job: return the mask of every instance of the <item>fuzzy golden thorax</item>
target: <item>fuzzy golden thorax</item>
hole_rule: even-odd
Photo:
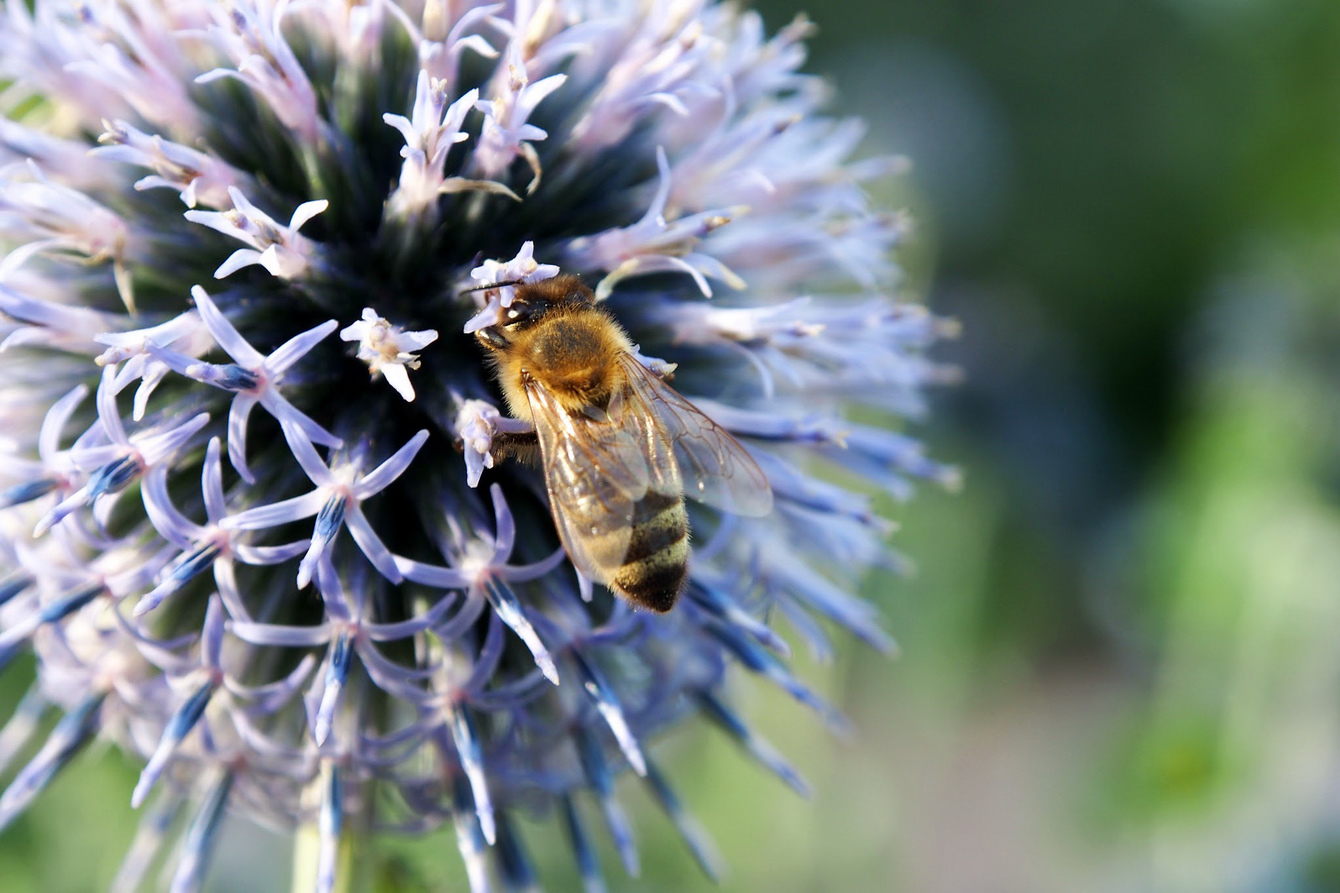
[[[508,311],[508,320],[478,333],[479,342],[488,348],[512,416],[532,422],[525,382],[531,379],[539,382],[570,412],[579,412],[589,407],[603,408],[624,380],[618,359],[633,348],[626,334],[605,309],[596,305],[590,290],[575,276],[560,276],[542,282],[517,286],[515,299]]]

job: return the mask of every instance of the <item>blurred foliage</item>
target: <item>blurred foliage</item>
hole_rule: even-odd
[[[784,696],[740,686],[747,711],[809,778],[816,795],[806,803],[752,766],[709,729],[686,729],[660,745],[686,799],[716,838],[731,872],[722,889],[744,891],[1340,891],[1340,647],[1340,188],[1340,5],[1330,0],[944,0],[832,0],[817,7],[810,69],[833,75],[836,110],[870,120],[868,152],[909,154],[915,173],[881,193],[880,202],[911,206],[920,229],[905,253],[909,289],[964,324],[964,337],[939,355],[965,369],[965,383],[938,395],[933,415],[916,433],[967,473],[961,495],[924,490],[912,506],[883,505],[903,525],[894,542],[920,569],[910,580],[883,575],[868,584],[904,650],[893,662],[844,642],[835,665],[800,668],[852,715],[856,735],[842,742]],[[84,891],[107,883],[130,835],[131,769],[114,757],[83,761],[0,839],[0,890]],[[713,890],[633,778],[623,779],[644,853],[641,880],[626,879],[599,833],[611,890]],[[368,855],[378,891],[464,890],[453,839],[438,834]],[[280,857],[284,844],[240,830],[224,841],[215,890],[271,889],[253,866]],[[581,889],[559,829],[537,821],[522,828],[553,891]],[[795,15],[795,0],[758,2],[772,30]],[[18,692],[13,674],[0,678],[6,703]]]

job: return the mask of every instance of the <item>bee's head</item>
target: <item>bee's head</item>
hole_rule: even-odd
[[[482,288],[515,286],[513,302],[501,311],[501,320],[496,325],[477,331],[476,336],[485,347],[492,349],[506,348],[510,342],[509,334],[529,328],[555,308],[577,304],[589,305],[594,303],[594,293],[574,274],[566,274],[533,283],[515,282],[495,283]]]

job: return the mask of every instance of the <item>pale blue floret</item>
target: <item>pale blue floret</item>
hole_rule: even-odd
[[[60,449],[60,440],[67,423],[77,407],[87,396],[88,388],[80,384],[55,402],[45,415],[37,440],[37,460],[11,456],[4,456],[4,475],[27,479],[0,492],[0,509],[6,508],[31,502],[55,491],[63,497],[75,488],[75,483],[81,476],[69,452]]]
[[[838,710],[794,677],[778,658],[733,627],[710,620],[704,626],[705,632],[718,642],[747,669],[773,682],[797,701],[815,711],[834,732],[845,733],[849,730],[849,723]]]
[[[317,575],[317,583],[331,620],[318,626],[300,627],[233,620],[229,628],[238,638],[257,646],[307,647],[328,646],[321,688],[313,690],[317,707],[314,713],[313,733],[318,744],[324,744],[333,727],[340,693],[347,681],[353,655],[357,654],[361,666],[383,689],[416,703],[423,696],[413,683],[431,674],[431,668],[408,673],[378,653],[375,643],[398,641],[436,627],[444,615],[457,601],[454,595],[446,594],[421,615],[394,623],[382,624],[368,621],[362,596],[356,591],[346,591],[334,570],[323,564]]]
[[[26,750],[32,739],[40,728],[44,713],[50,709],[51,704],[38,685],[32,685],[15,708],[11,716],[0,731],[0,771],[6,771],[20,753]]]
[[[296,426],[312,441],[335,448],[342,446],[342,441],[295,408],[280,392],[278,386],[285,372],[338,327],[335,320],[330,320],[287,341],[267,357],[246,342],[202,288],[194,287],[192,294],[205,325],[218,344],[236,363],[222,367],[198,363],[185,357],[173,356],[169,361],[179,372],[200,381],[237,393],[230,406],[228,428],[229,457],[234,467],[246,481],[255,482],[245,459],[246,436],[250,412],[255,405],[260,404],[278,420]]]
[[[189,893],[200,889],[216,837],[219,831],[234,781],[234,775],[226,770],[222,776],[210,787],[204,801],[198,808],[183,837],[181,849],[169,888],[169,893]]]
[[[33,577],[21,572],[15,572],[0,580],[0,605],[4,604],[30,587],[34,581]]]
[[[454,751],[469,783],[481,834],[489,846],[497,842],[496,818],[492,804],[479,738],[469,712],[453,705],[446,709],[447,723]]]
[[[160,661],[160,667],[189,692],[165,724],[163,732],[140,777],[132,794],[132,805],[139,808],[164,773],[182,743],[204,716],[207,708],[220,689],[224,689],[241,715],[267,716],[288,703],[310,674],[314,661],[309,655],[285,677],[274,683],[261,686],[246,686],[231,680],[222,665],[222,653],[226,623],[224,602],[217,595],[210,600],[203,625],[198,661],[176,659]]]
[[[222,527],[227,516],[220,463],[219,439],[214,438],[209,442],[203,467],[201,487],[208,523],[202,526],[189,520],[177,510],[168,494],[166,471],[160,468],[150,472],[144,483],[143,490],[146,515],[160,535],[180,549],[181,554],[159,574],[157,586],[143,597],[133,609],[137,617],[157,607],[163,600],[206,569],[214,569],[216,585],[235,616],[247,618],[235,580],[233,558],[258,566],[280,564],[304,552],[310,546],[307,540],[279,546],[254,546],[238,541],[249,537],[243,529]]]
[[[586,782],[598,797],[608,830],[627,873],[632,877],[640,875],[640,860],[628,818],[615,795],[613,777],[602,747],[592,730],[580,727],[573,730],[572,735]]]
[[[599,860],[571,796],[565,794],[560,799],[560,809],[568,839],[576,860],[579,873],[583,880],[585,889],[589,891],[605,889],[604,882],[600,869]]]
[[[348,679],[353,653],[350,630],[346,629],[340,632],[331,644],[323,681],[324,685],[313,731],[318,744],[324,743],[331,730],[340,693]]]
[[[733,739],[755,760],[777,776],[801,796],[809,797],[813,794],[810,785],[772,745],[752,731],[746,723],[728,707],[716,693],[704,688],[695,692],[695,698],[706,718],[724,731]]]
[[[72,337],[77,345],[90,345],[98,333],[112,328],[115,316],[83,307],[60,304],[22,293],[0,281],[0,313],[25,325],[14,328],[0,345],[0,351],[16,345],[20,334],[30,329],[37,333],[45,333],[45,338],[37,341],[59,341],[62,334],[67,341]]]
[[[765,624],[749,613],[739,602],[729,595],[723,585],[724,581],[718,581],[713,574],[700,574],[698,578],[691,581],[686,589],[687,607],[691,610],[700,609],[754,637],[760,643],[785,659],[791,658],[791,649],[787,641]]]
[[[115,369],[107,366],[103,371],[96,398],[102,445],[89,445],[76,448],[70,456],[77,467],[91,469],[85,485],[63,500],[40,520],[34,534],[40,535],[78,508],[95,503],[103,495],[117,492],[152,468],[157,467],[187,444],[209,421],[209,413],[200,413],[173,428],[157,431],[150,429],[128,436],[122,423],[116,403],[114,384]]]
[[[579,683],[591,699],[599,713],[609,727],[630,766],[637,774],[645,776],[647,772],[647,761],[626,717],[623,709],[612,686],[602,673],[577,649],[573,648],[569,652]]]
[[[333,893],[337,880],[339,843],[344,824],[345,785],[343,781],[344,773],[340,766],[332,761],[323,765],[325,779],[322,794],[318,826],[320,849],[316,881],[316,893]]]
[[[471,795],[469,783],[462,773],[453,779],[451,787],[451,812],[455,829],[458,849],[465,867],[471,891],[486,891],[490,889],[488,864],[486,860],[488,847],[476,815],[476,806]]]
[[[658,146],[656,155],[659,179],[657,190],[642,218],[628,227],[609,230],[593,237],[576,237],[565,246],[564,255],[570,264],[580,268],[606,269],[610,271],[596,287],[597,299],[606,299],[621,280],[658,273],[677,273],[689,276],[705,298],[714,296],[709,279],[725,283],[735,290],[745,288],[745,282],[715,257],[695,250],[704,237],[730,222],[733,216],[747,210],[725,208],[705,210],[675,219],[667,218],[666,207],[672,188],[672,173],[664,148]]]
[[[56,490],[60,484],[59,479],[47,478],[42,478],[13,486],[0,491],[0,509],[6,508],[31,502]]]
[[[144,418],[152,394],[174,369],[163,356],[171,348],[170,356],[197,356],[211,346],[211,339],[198,312],[193,309],[149,328],[99,333],[94,340],[108,348],[94,362],[103,366],[118,366],[113,389],[118,393],[133,381],[140,380],[133,402],[132,419],[138,422]]]
[[[0,829],[7,827],[29,804],[54,777],[97,732],[98,715],[105,693],[92,693],[63,716],[32,760],[23,768],[0,796]]]
[[[109,889],[113,893],[133,893],[141,888],[145,877],[151,869],[155,860],[171,835],[180,813],[187,807],[184,797],[161,796],[145,807],[133,841]]]
[[[12,626],[0,633],[0,670],[4,669],[24,647],[34,632],[41,627],[59,622],[105,593],[104,585],[96,584],[72,591],[49,602],[25,618],[24,622]]]
[[[338,529],[345,525],[369,561],[389,580],[399,584],[404,578],[394,558],[364,516],[360,504],[387,487],[404,473],[430,434],[423,429],[384,462],[367,474],[359,474],[356,467],[344,465],[328,466],[317,453],[305,432],[287,420],[281,420],[285,437],[295,457],[317,489],[303,496],[242,512],[224,520],[225,529],[259,530],[318,515],[311,544],[299,568],[298,587],[305,588],[312,579],[318,562],[328,552]]]
[[[259,265],[276,277],[292,279],[302,275],[315,258],[313,244],[298,233],[302,226],[329,206],[326,200],[305,202],[295,210],[288,226],[279,224],[249,201],[239,188],[230,186],[227,191],[234,210],[226,212],[186,211],[183,216],[189,221],[204,225],[253,246],[237,250],[213,272],[214,278],[223,279],[246,267]]]
[[[518,635],[531,651],[538,667],[551,682],[558,684],[558,671],[551,656],[507,582],[524,582],[541,578],[559,565],[566,556],[561,548],[542,561],[524,565],[507,564],[516,541],[516,526],[500,488],[495,484],[490,490],[494,508],[496,530],[493,536],[466,541],[458,534],[452,539],[443,538],[438,545],[453,567],[442,567],[397,556],[396,560],[406,579],[429,586],[447,589],[464,588],[478,607],[485,598],[498,613],[499,617]]]
[[[529,119],[541,102],[567,81],[567,74],[555,74],[532,83],[527,76],[527,64],[521,59],[521,42],[514,40],[509,42],[506,61],[508,76],[495,96],[476,102],[476,110],[484,114],[484,120],[470,171],[483,179],[494,179],[519,157],[525,158],[534,176],[526,188],[529,193],[538,185],[541,173],[536,151],[532,144],[546,139],[548,135],[546,131],[530,123]]]
[[[178,744],[191,732],[202,717],[217,687],[212,680],[206,680],[181,705],[168,720],[158,746],[146,765],[132,794],[131,805],[139,808],[166,766]]]

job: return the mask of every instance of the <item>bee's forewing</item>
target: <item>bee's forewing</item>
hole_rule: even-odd
[[[574,566],[590,579],[600,583],[609,583],[624,561],[631,537],[635,504],[651,489],[658,487],[638,429],[616,426],[609,415],[594,410],[589,414],[570,413],[536,380],[525,385],[541,452],[544,475],[556,528]]]
[[[684,495],[704,503],[739,515],[762,516],[771,512],[773,498],[767,476],[736,439],[629,354],[621,359],[631,386],[627,404],[645,407],[645,411],[625,413],[646,418],[638,426],[641,436],[665,438],[681,477]],[[663,445],[654,449],[652,453],[665,450]]]

